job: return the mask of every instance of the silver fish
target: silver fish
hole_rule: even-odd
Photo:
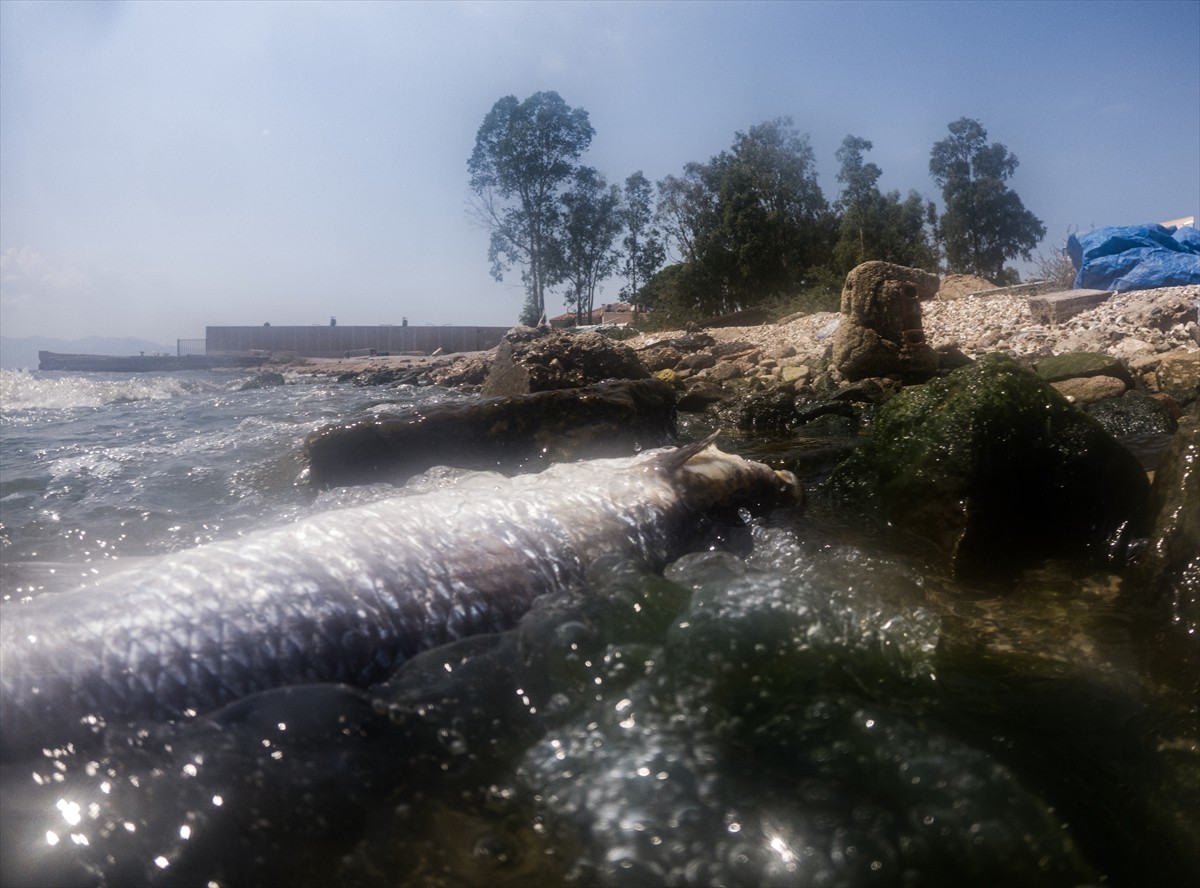
[[[540,474],[505,478],[491,476],[433,492],[392,498],[326,513],[283,527],[176,553],[100,579],[93,587],[0,605],[0,757],[7,759],[86,739],[107,724],[187,718],[263,690],[300,683],[341,682],[363,688],[384,679],[413,654],[451,640],[512,627],[537,596],[563,589],[581,578],[587,562],[612,553],[662,566],[695,546],[703,515],[721,507],[777,504],[800,497],[796,479],[702,443],[628,458],[557,465]]]

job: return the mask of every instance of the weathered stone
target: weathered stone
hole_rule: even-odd
[[[428,405],[403,417],[331,426],[310,434],[304,444],[312,485],[320,488],[379,482],[398,483],[435,465],[514,472],[536,471],[558,461],[630,455],[642,449],[670,444],[674,435],[675,394],[671,385],[659,379],[599,383],[581,388],[541,392],[528,395]]]
[[[1029,299],[1028,306],[1032,318],[1035,323],[1046,325],[1056,324],[1105,301],[1112,296],[1111,291],[1080,289],[1079,290],[1059,291],[1036,296]]]
[[[584,386],[610,379],[644,379],[650,375],[632,348],[596,333],[569,333],[561,331],[518,327],[508,333],[498,347],[489,373],[481,392],[485,397],[523,394]]]
[[[1072,378],[1051,383],[1052,387],[1065,397],[1077,404],[1090,404],[1095,402],[1118,397],[1127,391],[1127,384],[1121,379],[1110,376],[1093,376]]]
[[[922,327],[920,301],[923,295],[936,293],[939,284],[936,276],[923,271],[883,262],[867,262],[853,269],[847,276],[841,303],[841,320],[834,335],[832,365],[848,380],[895,374],[912,378],[926,378],[937,369],[937,357],[926,341]]]
[[[829,492],[920,541],[964,572],[1015,567],[1034,558],[1108,552],[1110,541],[1145,508],[1149,483],[1137,459],[1091,418],[1009,357],[989,354],[973,365],[900,393],[881,408],[868,439],[831,476]]]

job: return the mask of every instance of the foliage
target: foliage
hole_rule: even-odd
[[[814,155],[806,137],[798,135],[790,118],[781,118],[752,127],[748,133],[736,133],[732,147],[703,164],[688,163],[682,177],[667,176],[660,184],[659,218],[665,230],[673,237],[687,271],[674,281],[682,304],[712,314],[744,309],[770,296],[796,289],[811,270],[822,263],[832,238],[833,220],[816,179]]]
[[[933,216],[933,209],[917,191],[910,191],[906,199],[901,201],[899,191],[881,193],[876,184],[882,172],[877,165],[865,162],[863,154],[874,146],[869,140],[847,134],[836,156],[841,164],[838,180],[846,185],[834,207],[842,212],[838,238],[833,250],[832,268],[843,275],[864,261],[879,260],[935,271],[938,257],[925,228]]]
[[[514,263],[521,264],[527,295],[523,319],[536,312],[535,320],[545,314],[545,290],[551,279],[552,233],[560,221],[560,193],[575,171],[575,164],[589,145],[594,132],[584,109],[571,109],[555,91],[539,92],[520,102],[512,95],[499,99],[486,116],[477,134],[475,146],[468,163],[474,215],[491,233],[489,252],[493,275],[498,281]]]
[[[640,170],[626,178],[624,190],[624,201],[620,213],[626,234],[622,242],[624,249],[623,262],[620,269],[627,282],[620,292],[635,308],[641,304],[639,292],[652,275],[663,265],[666,255],[659,230],[653,226],[652,185]]]
[[[613,245],[625,224],[620,211],[622,190],[616,185],[609,186],[604,177],[591,167],[581,167],[575,173],[571,189],[562,195],[563,212],[561,230],[551,244],[550,276],[555,283],[564,282],[570,286],[565,301],[576,310],[576,323],[590,323],[597,285],[616,270],[620,257]]]
[[[942,192],[945,207],[939,228],[949,271],[979,275],[999,283],[1015,275],[1003,266],[1007,259],[1018,256],[1028,260],[1032,250],[1046,233],[1042,222],[1024,207],[1019,197],[1004,184],[1014,173],[1019,161],[1000,142],[988,145],[986,131],[978,121],[963,117],[949,125],[950,136],[932,146],[929,170]]]

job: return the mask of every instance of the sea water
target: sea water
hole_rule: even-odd
[[[378,688],[307,687],[275,693],[204,719],[108,736],[99,751],[52,750],[34,762],[5,763],[0,774],[0,869],[4,884],[317,885],[1048,885],[1180,883],[1200,861],[1196,713],[1190,677],[1154,667],[1156,639],[1123,604],[1123,576],[1074,564],[1039,564],[1003,587],[966,587],[816,506],[715,532],[710,546],[656,573],[619,561],[594,564],[584,587],[537,605],[518,629],[427,651]],[[302,439],[324,424],[386,415],[465,396],[435,388],[363,388],[306,375],[283,386],[245,390],[239,374],[49,374],[0,370],[0,589],[7,609],[140,559],[239,535],[396,492],[385,485],[314,493],[306,483]]]

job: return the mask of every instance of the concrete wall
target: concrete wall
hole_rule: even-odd
[[[311,357],[343,357],[348,352],[374,348],[377,353],[399,354],[409,352],[429,354],[440,348],[446,353],[487,350],[498,344],[509,327],[397,326],[210,326],[206,330],[206,353],[210,355],[247,354],[253,352]]]

